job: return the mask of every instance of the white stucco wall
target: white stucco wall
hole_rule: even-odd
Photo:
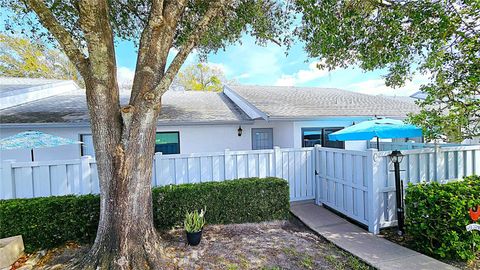
[[[178,131],[180,134],[180,150],[181,154],[185,154],[203,152],[214,152],[223,151],[227,148],[231,150],[248,150],[252,149],[252,139],[251,132],[252,128],[273,128],[273,145],[283,148],[298,148],[302,146],[301,129],[305,127],[343,127],[352,125],[354,121],[357,123],[363,119],[335,119],[316,121],[273,121],[269,122],[262,120],[257,120],[252,124],[241,124],[243,131],[242,137],[237,135],[239,125],[234,124],[222,125],[169,126],[158,126],[156,131]],[[23,131],[32,130],[38,130],[46,133],[76,140],[80,140],[80,134],[91,134],[89,127],[40,127],[12,128],[0,127],[0,139]],[[35,161],[71,159],[76,159],[80,157],[80,145],[71,145],[52,148],[35,149]],[[0,151],[0,160],[14,159],[18,161],[30,161],[30,150],[7,150],[5,151]],[[345,144],[346,149],[355,150],[362,150],[366,149],[367,145],[365,141],[347,141]],[[87,144],[83,147],[90,147]]]
[[[252,128],[273,128],[274,145],[281,147],[294,147],[291,138],[293,127],[293,122],[270,123],[260,120],[252,124],[242,125],[243,132],[242,136],[238,136],[238,129],[239,125],[207,125],[185,126],[158,126],[156,131],[178,131],[180,135],[180,148],[181,154],[204,152],[214,152],[223,151],[227,148],[231,150],[248,150],[252,149],[252,143],[251,132]],[[8,137],[27,130],[37,130],[54,135],[76,140],[80,140],[80,134],[91,134],[90,128],[86,127],[38,127],[16,128],[10,128],[0,127],[0,138]],[[76,159],[80,157],[80,145],[71,145],[52,148],[36,149],[34,151],[36,161],[72,159]],[[18,161],[30,161],[30,150],[7,150],[5,151],[0,151],[0,160],[14,159]],[[83,147],[90,147],[86,145]]]

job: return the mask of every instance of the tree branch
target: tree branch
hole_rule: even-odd
[[[116,73],[116,65],[114,44],[113,37],[113,32],[108,13],[108,5],[106,0],[83,0],[79,2],[80,25],[83,30],[89,54],[89,58],[92,78],[95,82],[103,85],[107,87],[109,92],[117,88]]]
[[[42,0],[24,0],[24,3],[37,14],[40,22],[56,39],[59,43],[63,49],[65,53],[70,60],[76,67],[84,79],[87,79],[89,76],[89,62],[88,58],[84,55],[76,44],[69,32],[61,25],[49,9]]]
[[[219,13],[230,0],[218,0],[211,3],[211,5],[201,20],[194,29],[195,30],[188,38],[172,61],[160,82],[153,91],[156,96],[156,99],[159,101],[164,92],[168,90],[168,88],[181,67],[184,62],[190,53],[195,47],[200,39],[206,31],[210,23]]]
[[[130,98],[130,104],[134,104],[137,97],[142,91],[147,91],[157,84],[164,72],[169,51],[174,37],[178,22],[185,9],[186,0],[175,1],[154,0],[152,4],[147,24],[141,35],[135,75]]]

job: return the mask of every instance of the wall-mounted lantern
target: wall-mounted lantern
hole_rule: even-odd
[[[243,132],[243,130],[241,126],[239,126],[237,131],[238,133],[237,132],[238,136],[241,136]]]
[[[389,156],[391,161],[394,165],[395,180],[396,194],[397,215],[398,225],[398,235],[402,236],[404,233],[404,217],[403,194],[403,184],[400,178],[400,164],[402,161],[404,156],[399,150],[394,150]]]

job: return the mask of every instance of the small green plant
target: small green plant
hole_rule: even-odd
[[[198,210],[196,210],[192,212],[187,212],[185,216],[184,225],[186,232],[191,233],[195,233],[201,231],[203,227],[205,224],[205,219],[204,214],[205,216],[205,211],[202,209],[199,213]]]

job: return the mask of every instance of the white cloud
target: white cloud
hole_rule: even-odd
[[[250,78],[252,75],[249,73],[243,73],[237,76],[235,76],[235,79],[238,79],[236,80],[241,79]]]
[[[135,73],[134,70],[130,69],[130,68],[121,66],[117,68],[117,77],[118,83],[120,86],[125,85],[131,85],[133,82],[134,77]]]
[[[221,63],[207,62],[206,65],[212,68],[219,69],[225,76],[229,75],[230,71],[228,67],[225,64]]]
[[[282,74],[281,76],[275,83],[276,86],[294,86],[296,81],[295,78],[296,77],[292,75],[288,75]]]
[[[209,56],[209,60],[216,63],[223,63],[227,69],[225,73],[228,79],[238,79],[240,83],[251,84],[271,84],[282,74],[281,69],[286,57],[284,52],[285,48],[280,47],[275,44],[267,44],[265,47],[255,44],[255,39],[249,36],[245,36],[242,40],[242,44],[235,44],[230,46],[224,51],[220,51],[215,55]]]
[[[394,88],[386,86],[384,79],[373,79],[360,82],[349,85],[347,89],[355,92],[373,95],[382,95],[391,96],[395,95],[398,96],[409,96],[413,94],[419,90],[420,86],[428,81],[428,75],[415,75],[411,81],[407,81],[404,86],[398,88]]]
[[[282,74],[280,78],[275,82],[275,85],[282,86],[293,86],[300,85],[304,83],[312,81],[325,76],[329,74],[329,71],[320,69],[317,66],[319,62],[318,61],[309,64],[308,69],[304,69],[292,74]]]

